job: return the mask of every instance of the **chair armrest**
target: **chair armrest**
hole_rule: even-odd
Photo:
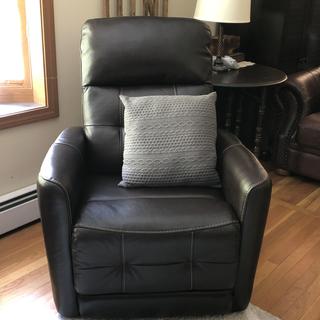
[[[219,171],[222,185],[226,199],[236,212],[241,223],[243,223],[249,213],[250,203],[251,199],[261,195],[261,199],[264,203],[269,204],[271,188],[271,181],[267,172],[256,158],[240,141],[240,140],[230,133],[220,130],[218,136],[218,155]]]
[[[224,193],[227,202],[232,206],[240,221],[242,234],[241,239],[240,260],[239,264],[237,282],[234,289],[234,310],[243,310],[248,304],[250,300],[256,268],[260,251],[266,220],[270,201],[271,191],[271,180],[263,167],[251,152],[241,144],[241,142],[231,134],[224,131],[220,131],[218,137],[218,154],[221,180]]]
[[[68,213],[70,226],[71,225],[74,217],[73,216],[77,205],[85,172],[85,159],[86,143],[83,128],[79,127],[72,127],[64,130],[59,136],[50,148],[46,155],[41,167],[38,179],[38,190],[41,194],[42,189],[49,185],[54,185],[62,191],[69,206]]]
[[[77,300],[73,284],[72,262],[70,249],[71,233],[72,228],[80,198],[85,172],[85,155],[86,145],[85,136],[82,128],[75,127],[64,130],[50,148],[42,164],[38,179],[38,197],[46,247],[53,290],[56,305],[59,312],[65,316],[74,316],[78,314]]]

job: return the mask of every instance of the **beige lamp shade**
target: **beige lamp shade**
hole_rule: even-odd
[[[246,23],[250,22],[251,0],[197,0],[197,3],[194,18],[205,21],[208,21],[220,23]]]

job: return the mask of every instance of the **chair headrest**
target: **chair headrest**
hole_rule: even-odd
[[[203,23],[195,19],[183,18],[141,17],[120,17],[122,18],[98,19],[88,20],[83,27],[81,44],[82,64],[82,80],[83,86],[115,86],[161,84],[200,84],[208,81],[211,76],[211,56],[209,50],[211,39],[210,29]]]

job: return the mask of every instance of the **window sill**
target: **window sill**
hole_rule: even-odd
[[[53,118],[59,116],[58,108],[53,108],[42,106],[32,103],[15,103],[9,104],[0,104],[0,129],[3,129],[13,127],[38,121]]]
[[[42,107],[40,105],[33,103],[0,103],[0,117],[4,117],[19,113],[22,113],[28,111],[35,110]]]

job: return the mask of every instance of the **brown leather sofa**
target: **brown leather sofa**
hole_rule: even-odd
[[[291,75],[287,81],[280,87],[277,93],[277,98],[279,103],[283,109],[282,123],[276,147],[276,165],[281,169],[315,179],[320,180],[320,67],[318,67]]]
[[[218,141],[219,172],[223,188],[185,187],[143,188],[119,188],[123,158],[123,109],[119,97],[120,93],[133,96],[152,95],[200,95],[212,92],[211,77],[210,32],[204,23],[191,19],[143,17],[135,18],[91,19],[84,26],[82,36],[82,71],[84,127],[66,129],[51,147],[45,158],[38,178],[38,193],[47,254],[56,308],[62,315],[72,317],[104,317],[121,318],[128,317],[200,315],[231,312],[244,309],[249,304],[270,199],[271,183],[267,173],[254,156],[232,134],[220,131]]]

